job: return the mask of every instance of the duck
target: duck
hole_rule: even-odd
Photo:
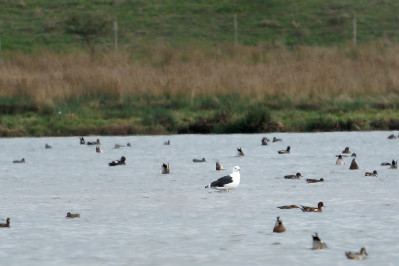
[[[114,149],[118,149],[125,146],[117,144],[116,144],[114,145]]]
[[[69,212],[68,212],[66,216],[66,218],[69,218],[67,219],[72,218],[80,218],[80,214],[79,213],[75,214],[73,214]]]
[[[374,172],[367,172],[366,171],[365,176],[377,176],[378,174],[376,170],[372,171]]]
[[[360,253],[354,252],[345,252],[345,254],[348,259],[361,260],[364,258],[364,254],[365,255],[369,256],[368,255],[366,251],[366,248],[364,247],[362,247],[360,251]]]
[[[285,232],[286,230],[285,226],[283,224],[281,219],[279,218],[281,217],[277,217],[277,220],[273,229],[273,232],[280,233]]]
[[[239,166],[234,166],[233,169],[232,173],[230,175],[224,176],[216,180],[205,186],[205,188],[211,188],[219,190],[228,191],[237,187],[240,183],[240,172],[241,170]]]
[[[280,154],[286,154],[290,153],[290,149],[291,149],[289,145],[286,149],[287,150],[281,150],[277,152]]]
[[[357,157],[356,153],[352,153],[351,156],[351,157],[355,157],[356,158]]]
[[[95,140],[97,141],[91,141],[87,142],[87,145],[100,145],[100,139]]]
[[[240,157],[245,155],[244,154],[244,153],[241,148],[242,147],[238,148],[237,147],[238,155],[236,155]]]
[[[301,208],[303,212],[322,212],[322,207],[324,207],[324,206],[323,202],[319,202],[318,205],[317,209],[316,207],[301,206]]]
[[[96,146],[96,152],[98,153],[102,153],[102,150],[100,146]]]
[[[283,140],[282,139],[274,137],[273,136],[273,140],[271,141],[275,142],[279,142]]]
[[[126,165],[125,164],[126,159],[123,155],[120,160],[115,160],[109,163],[109,166]]]
[[[45,148],[47,149],[51,149],[53,147],[48,144],[45,144]]]
[[[6,223],[0,223],[0,227],[10,227],[10,218],[7,218],[6,221]]]
[[[304,176],[300,175],[302,174],[298,172],[298,173],[295,174],[297,175],[285,175],[284,178],[287,179],[301,179],[299,178]]]
[[[194,157],[193,162],[206,162],[206,159],[205,158],[199,159],[195,159]]]
[[[392,165],[391,163],[390,169],[397,169],[397,161],[393,160],[392,161]]]
[[[306,179],[306,182],[309,183],[313,183],[324,182],[324,179],[322,178],[318,179]]]
[[[389,165],[390,167],[391,163],[387,162],[383,162],[382,164],[381,162],[381,166],[388,166]]]
[[[319,237],[317,232],[316,231],[314,235],[312,235],[313,241],[313,245],[312,249],[314,250],[319,249],[327,248],[327,246],[325,242]]]
[[[80,144],[82,145],[86,144],[85,143],[84,137],[80,137]]]
[[[345,147],[345,148],[342,152],[342,153],[347,154],[351,153],[349,149],[349,147]]]
[[[264,145],[268,145],[268,141],[270,141],[265,137],[263,137],[261,141],[261,144]]]
[[[25,163],[25,158],[20,159],[22,160],[14,160],[13,163]]]
[[[164,174],[169,174],[170,172],[169,162],[168,164],[163,163],[162,168],[162,169],[161,173]]]
[[[299,208],[299,206],[295,205],[283,205],[285,206],[280,206],[276,208],[283,209],[288,209]]]
[[[130,142],[129,142],[126,144],[128,145],[126,146],[131,148],[132,147]]]
[[[170,140],[166,141],[165,140],[164,145],[170,145]]]
[[[337,155],[338,158],[336,162],[336,165],[344,165],[345,164],[343,159],[342,155]]]
[[[219,171],[224,170],[224,169],[220,162],[218,160],[216,163],[216,170]]]
[[[388,139],[396,139],[397,137],[393,134],[392,134],[388,136]]]
[[[355,160],[355,158],[353,158],[349,169],[352,170],[354,170],[359,169],[359,168]]]

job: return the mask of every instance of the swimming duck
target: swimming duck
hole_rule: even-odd
[[[218,160],[216,163],[216,170],[219,171],[224,170],[224,169],[220,162]]]
[[[82,145],[86,144],[85,143],[84,137],[80,137],[80,144]]]
[[[320,180],[316,179],[306,179],[306,182],[309,183],[313,183],[324,182],[324,179],[322,178],[318,179]]]
[[[87,145],[100,145],[100,139],[95,140],[97,141],[91,141],[87,142]]]
[[[131,147],[131,143],[129,141],[127,144],[127,147]]]
[[[206,162],[205,158],[199,159],[195,159],[194,157],[193,162]]]
[[[117,144],[115,144],[114,149],[118,149],[122,147],[124,147],[124,146]]]
[[[372,172],[367,172],[366,171],[365,176],[377,176],[378,174],[376,170],[375,170],[371,173]]]
[[[303,212],[322,212],[322,207],[324,207],[324,206],[323,202],[319,202],[318,205],[317,209],[316,207],[301,206],[301,208]]]
[[[284,178],[287,179],[300,179],[300,177],[302,177],[301,173],[297,172],[299,173],[296,173],[296,175],[285,175]]]
[[[349,149],[349,147],[345,147],[345,148],[342,152],[342,153],[347,154],[351,153]]]
[[[166,141],[165,140],[164,145],[170,145],[170,140]]]
[[[296,205],[283,205],[285,206],[280,206],[276,208],[284,209],[287,209],[300,208]]]
[[[382,164],[381,162],[381,166],[388,166],[389,165],[390,167],[391,163],[387,162],[383,162]]]
[[[6,221],[6,223],[0,223],[0,227],[10,227],[10,218],[7,218]]]
[[[261,144],[264,145],[268,145],[268,141],[270,141],[265,137],[263,137],[261,141]]]
[[[20,160],[14,160],[13,163],[25,163],[25,159],[23,158]]]
[[[315,235],[312,235],[313,241],[313,245],[312,249],[314,250],[319,249],[327,248],[327,247],[326,243],[322,240],[319,238],[321,237],[319,237],[317,232],[315,232]]]
[[[241,148],[242,147],[238,148],[237,147],[238,155],[236,155],[240,157],[245,155],[244,154],[244,153]]]
[[[338,158],[336,162],[336,165],[344,165],[345,164],[343,159],[342,155],[338,155]]]
[[[126,159],[123,155],[120,160],[115,160],[109,163],[109,166],[126,165],[125,164]]]
[[[356,153],[353,153],[352,152],[351,157],[357,157]]]
[[[352,170],[354,170],[359,169],[359,168],[355,160],[355,158],[353,158],[349,169]]]
[[[271,141],[276,142],[282,141],[282,139],[274,137],[273,136],[273,140]]]
[[[98,153],[102,153],[102,148],[101,150],[100,146],[96,146],[96,152]]]
[[[364,254],[365,255],[369,256],[368,255],[365,248],[363,246],[360,251],[360,253],[354,252],[345,252],[345,256],[346,255],[348,259],[360,260],[364,258]]]
[[[291,149],[289,145],[286,149],[287,150],[281,150],[277,152],[280,154],[286,154],[290,153],[290,149]]]
[[[280,233],[285,232],[286,230],[285,226],[283,224],[281,219],[280,221],[280,217],[277,217],[277,220],[273,229],[273,232]]]
[[[76,213],[78,214],[73,214],[69,212],[68,212],[66,216],[66,218],[80,218],[80,214]]]
[[[397,169],[397,161],[392,160],[392,165],[391,163],[390,169]]]
[[[169,162],[168,164],[163,163],[162,168],[162,172],[160,173],[165,174],[169,174],[170,172]]]
[[[392,134],[388,136],[388,139],[396,139],[397,137],[393,134]]]
[[[51,149],[53,147],[48,144],[45,144],[45,148],[47,149]]]

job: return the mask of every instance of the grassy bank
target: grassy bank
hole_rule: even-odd
[[[194,133],[223,133],[283,131],[311,131],[399,129],[399,79],[397,75],[399,64],[399,46],[378,43],[354,46],[350,45],[330,48],[320,47],[299,47],[295,48],[262,46],[253,47],[222,44],[216,47],[203,46],[194,44],[177,48],[169,46],[153,46],[137,51],[122,51],[115,53],[98,54],[94,59],[82,52],[64,54],[47,51],[39,51],[33,54],[11,53],[2,55],[0,78],[0,132],[1,136],[99,135]]]

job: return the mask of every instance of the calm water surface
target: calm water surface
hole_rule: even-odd
[[[0,228],[0,260],[2,265],[274,265],[385,265],[397,265],[399,258],[397,247],[399,240],[399,170],[379,165],[399,158],[399,140],[388,140],[387,135],[397,132],[376,132],[255,134],[249,135],[182,135],[168,136],[86,137],[86,141],[101,138],[103,153],[95,153],[95,146],[79,145],[79,137],[47,138],[0,138],[0,219],[3,223],[7,217],[11,217],[11,228]],[[205,185],[230,172],[234,165],[241,166],[241,185],[228,193],[205,189]],[[351,158],[346,156],[344,166],[335,166],[336,156],[347,146],[356,154],[360,170],[349,170]],[[326,206],[322,213],[304,213],[298,209],[280,210],[277,206],[292,204],[315,206],[322,200]],[[367,248],[369,255],[363,262],[350,261],[344,256],[345,251],[359,251],[363,245]],[[310,250],[314,231],[329,245],[325,250]],[[277,215],[281,217],[287,229],[286,233],[278,234],[272,232]],[[127,159],[127,166],[109,167],[107,163],[124,155]],[[264,137],[280,137],[284,141],[263,146],[260,139]],[[170,163],[171,175],[160,175],[161,164]],[[303,178],[299,180],[286,180],[282,176],[302,172]],[[325,178],[325,183],[307,184],[305,178]],[[80,219],[65,219],[67,211],[81,213]],[[285,149],[290,144],[292,153],[285,155],[276,154],[278,150]],[[379,177],[365,177],[364,172],[378,170]],[[215,170],[216,159],[227,169],[221,172]],[[242,147],[245,157],[236,157],[237,147]],[[193,163],[192,158],[206,158],[206,163]],[[12,161],[25,157],[26,164],[13,164]],[[115,144],[125,145],[130,142],[133,147],[113,148]],[[44,149],[46,143],[52,145],[53,149]],[[172,145],[162,145],[169,139]]]

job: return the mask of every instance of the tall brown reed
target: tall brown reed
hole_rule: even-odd
[[[161,46],[150,46],[134,50],[125,50],[118,53],[109,52],[98,54],[93,61],[87,53],[79,52],[65,54],[46,51],[38,51],[33,54],[14,53],[10,54],[0,54],[0,97],[25,97],[40,102],[61,102],[82,97],[96,98],[107,97],[119,99],[135,96],[178,96],[195,97],[205,95],[224,95],[233,93],[260,98],[286,98],[294,102],[306,99],[321,101],[333,98],[345,100],[360,96],[368,96],[396,94],[399,92],[399,76],[397,72],[399,65],[399,46],[374,43],[354,47],[350,45],[339,47],[299,47],[291,49],[286,47],[265,45],[256,47],[223,45],[208,47],[192,44],[178,48],[165,45]]]

